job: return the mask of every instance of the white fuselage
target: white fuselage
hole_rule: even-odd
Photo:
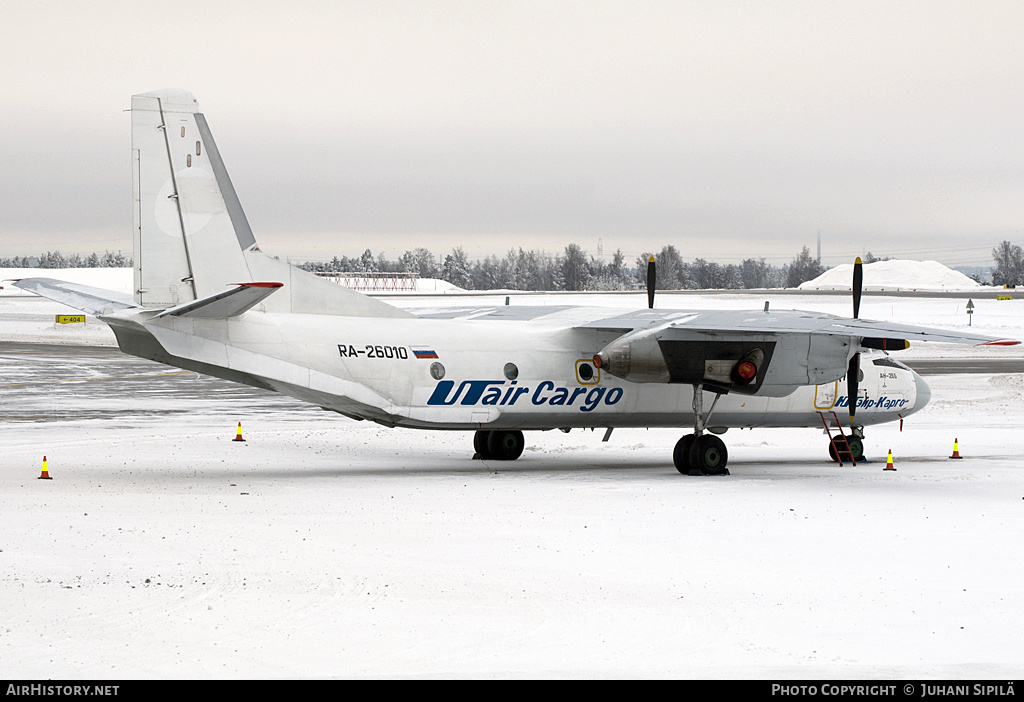
[[[347,415],[391,425],[430,429],[548,429],[552,428],[694,426],[694,388],[689,384],[635,383],[610,376],[593,367],[593,354],[619,333],[567,325],[555,315],[532,321],[461,319],[376,319],[251,311],[231,319],[173,318],[150,319],[143,326],[173,355],[251,375],[279,391]],[[822,413],[832,422],[832,411],[845,423],[848,412],[845,384],[837,378],[823,384],[796,386],[784,396],[723,394],[706,423],[709,428],[822,426]],[[868,425],[897,420],[919,410],[928,400],[927,387],[916,373],[902,365],[864,354],[856,423]],[[706,390],[703,409],[707,412],[715,395]]]

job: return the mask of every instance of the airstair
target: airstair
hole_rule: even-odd
[[[826,416],[826,411],[819,411],[818,413],[822,420],[825,430],[829,437],[829,439],[834,455],[840,466],[843,466],[843,459],[845,456],[852,466],[856,466],[856,461],[852,451],[847,437],[843,432],[841,424],[835,412],[833,411],[827,411],[832,417],[837,434],[833,436],[832,429],[829,425],[829,421]]]

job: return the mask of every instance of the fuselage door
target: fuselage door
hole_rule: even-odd
[[[814,406],[816,410],[831,410],[835,405],[838,394],[838,381],[834,381],[830,383],[815,386]]]

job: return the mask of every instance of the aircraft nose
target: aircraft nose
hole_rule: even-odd
[[[914,378],[916,389],[916,396],[915,409],[921,409],[930,401],[931,395],[930,389],[921,376],[916,372],[914,372]]]

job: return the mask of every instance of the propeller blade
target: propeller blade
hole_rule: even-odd
[[[853,269],[853,318],[859,318],[859,312],[862,294],[863,270],[861,258],[857,257]]]
[[[655,257],[650,255],[648,263],[647,276],[647,292],[649,307],[649,309],[653,309],[654,301],[656,278],[656,270]]]
[[[847,377],[847,392],[850,423],[854,425],[855,409],[858,398],[858,389],[860,370],[860,353],[855,351],[849,362]],[[858,256],[854,262],[852,287],[853,299],[853,315],[855,319],[859,318],[859,313],[862,294],[863,274],[862,260]]]
[[[858,389],[860,370],[860,353],[855,353],[851,358],[849,363],[847,377],[847,391],[849,415],[851,427],[854,423],[855,409],[858,398]]]

